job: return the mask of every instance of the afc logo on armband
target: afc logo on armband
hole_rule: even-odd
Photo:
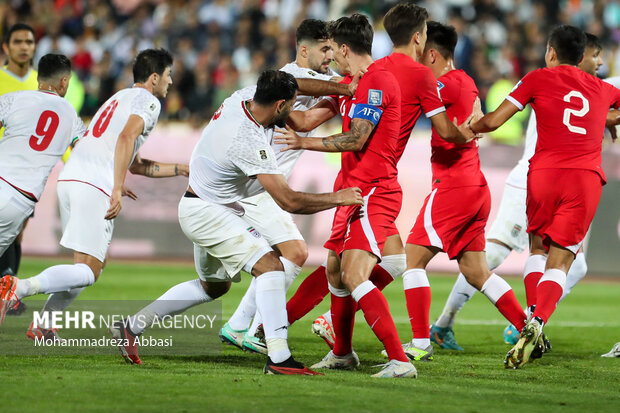
[[[382,102],[382,94],[383,94],[382,90],[369,89],[368,94],[368,104],[375,106],[381,106]]]

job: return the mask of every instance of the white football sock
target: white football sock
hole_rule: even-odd
[[[280,257],[280,261],[282,262],[284,268],[285,278],[285,290],[288,291],[296,278],[299,274],[301,272],[302,268],[291,261],[283,257]],[[248,330],[247,335],[254,336],[259,325],[262,324],[262,318],[260,312],[256,311],[254,318],[250,327]]]
[[[558,303],[562,301],[571,291],[574,286],[586,275],[588,267],[585,259],[585,255],[583,252],[579,252],[576,256],[567,274],[566,284],[564,289],[563,294]]]
[[[429,346],[431,345],[430,340],[429,338],[417,339],[413,338],[412,343],[416,348],[424,350],[425,349]]]
[[[81,263],[70,265],[57,265],[48,268],[36,276],[27,279],[19,280],[17,284],[16,293],[20,299],[26,297],[38,294],[48,294],[57,292],[68,291],[74,288],[86,287],[95,283],[95,277],[89,266]]]
[[[84,289],[86,287],[82,287],[78,288],[75,288],[68,291],[56,292],[49,295],[48,299],[41,312],[63,311],[66,308],[75,300]],[[43,325],[42,328],[50,328],[47,326]]]
[[[279,363],[288,359],[291,355],[287,342],[288,330],[288,324],[286,308],[285,277],[284,272],[280,271],[265,272],[256,278],[256,302],[258,310],[263,318],[263,325],[270,359],[275,363]]]
[[[497,267],[503,263],[512,250],[506,246],[493,242],[487,241],[485,245],[485,254],[488,267],[490,271],[494,271]]]
[[[256,278],[252,277],[251,283],[237,308],[228,321],[229,326],[234,330],[239,331],[249,329],[253,317],[255,316],[257,308],[256,301]]]
[[[133,316],[129,317],[128,322],[130,330],[136,335],[141,334],[144,330],[152,325],[156,317],[161,318],[165,316],[180,313],[196,305],[213,300],[204,290],[199,279],[195,279],[178,284],[174,286],[153,302],[139,311]]]
[[[437,327],[445,328],[448,327],[452,328],[457,314],[462,308],[466,302],[470,300],[477,290],[477,289],[469,284],[462,273],[459,274],[447,300],[442,313],[435,323]]]

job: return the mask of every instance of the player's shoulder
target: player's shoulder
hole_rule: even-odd
[[[374,65],[369,66],[368,70],[361,79],[369,83],[387,85],[399,88],[398,82],[396,78],[392,72],[385,67],[381,65]]]
[[[464,89],[477,89],[474,79],[470,76],[463,70],[459,69],[455,69],[457,70],[452,70],[443,75],[438,78],[438,83],[443,83],[446,84],[453,83]],[[441,88],[441,84],[439,85]]]
[[[305,78],[323,80],[330,80],[333,76],[329,74],[323,74],[315,71],[309,68],[299,66],[296,62],[290,62],[282,67],[280,70],[290,74],[297,78]]]

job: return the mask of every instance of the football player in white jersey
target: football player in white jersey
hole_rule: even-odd
[[[506,182],[498,213],[487,234],[486,253],[488,266],[492,270],[500,265],[513,249],[521,253],[528,245],[526,207],[526,191],[529,160],[534,155],[537,139],[536,118],[533,110],[527,126],[524,152],[522,157],[510,173]],[[459,274],[441,315],[431,327],[431,340],[444,349],[463,350],[455,340],[452,328],[457,314],[477,290],[466,281],[463,275]],[[583,58],[578,67],[582,70],[595,76],[602,63],[601,53],[602,47],[596,36],[586,33],[587,42]],[[577,282],[585,276],[587,269],[584,251],[580,250],[569,270],[562,300],[568,295]],[[508,326],[504,333],[504,338],[507,343],[515,345],[520,333],[512,326]],[[544,261],[539,260],[539,256],[535,255],[528,258],[526,266],[540,267],[544,271]],[[619,84],[614,83],[616,78],[606,80],[618,88]]]
[[[245,211],[245,216],[281,255],[285,266],[286,288],[288,289],[300,271],[307,258],[307,246],[290,214],[280,208],[266,191],[242,200],[240,202]],[[296,45],[297,49],[296,60],[286,65],[279,70],[289,73],[298,79],[314,79],[329,81],[338,76],[329,66],[334,57],[327,29],[327,23],[316,19],[306,19],[300,23],[296,31]],[[251,351],[267,354],[266,343],[255,336],[256,329],[262,321],[260,315],[256,313],[255,284],[254,279],[234,313],[219,333],[224,342]],[[285,146],[272,143],[271,143],[279,168],[288,179],[302,151],[280,151]],[[337,111],[337,103],[329,96],[317,98],[312,96],[298,95],[292,110],[305,111],[324,99],[331,102]],[[314,132],[307,132],[299,135],[308,136]],[[260,186],[260,182],[254,181],[253,186]],[[270,139],[274,134],[270,133]]]
[[[70,103],[64,99],[71,75],[71,64],[66,56],[54,54],[49,54],[42,57],[39,64],[38,83],[38,90],[13,92],[0,96],[0,124],[6,128],[4,136],[0,143],[0,256],[19,234],[25,220],[32,214],[35,204],[39,199],[51,171],[70,144],[84,133],[85,127]],[[0,324],[11,302],[5,298],[5,290],[9,291],[14,281],[8,276],[0,280]]]
[[[204,130],[191,158],[188,190],[179,205],[179,219],[182,230],[193,243],[196,268],[199,278],[176,285],[155,301],[124,322],[116,324],[111,330],[113,336],[122,339],[121,351],[128,362],[141,364],[137,351],[137,337],[158,318],[183,311],[197,304],[214,300],[228,291],[232,281],[238,281],[241,269],[255,276],[256,304],[262,317],[269,357],[263,371],[267,374],[294,374],[311,375],[316,374],[293,359],[288,347],[284,263],[268,242],[244,215],[244,210],[239,201],[266,190],[280,207],[290,213],[310,214],[340,205],[363,204],[359,188],[347,188],[336,193],[314,194],[292,191],[279,167],[269,136],[274,126],[283,126],[295,101],[297,84],[293,76],[285,72],[269,70],[260,75],[253,97],[246,89],[236,92],[225,101]],[[251,185],[256,178],[261,186]]]
[[[78,143],[60,175],[57,189],[63,227],[63,236],[59,244],[74,251],[74,265],[56,265],[31,278],[3,277],[0,299],[5,303],[36,294],[52,294],[44,307],[44,311],[59,311],[67,307],[85,287],[93,284],[101,273],[112,236],[114,219],[122,207],[120,199],[124,191],[124,180],[128,167],[132,173],[153,177],[166,177],[181,174],[188,175],[188,165],[166,164],[142,159],[136,154],[156,124],[160,110],[159,98],[164,98],[172,81],[170,75],[172,58],[168,51],[149,49],[138,53],[133,66],[135,86],[119,91],[107,101],[96,113],[87,131]],[[56,333],[41,326],[31,327],[26,335],[32,338]],[[130,197],[135,198],[133,193],[126,191]]]

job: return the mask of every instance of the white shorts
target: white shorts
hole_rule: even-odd
[[[514,250],[520,252],[524,251],[529,245],[529,239],[527,233],[526,199],[527,195],[526,189],[516,187],[507,183],[504,188],[504,192],[502,198],[497,215],[486,235],[486,239],[496,239],[507,245]]]
[[[254,226],[268,242],[272,246],[288,241],[295,240],[304,240],[292,218],[291,214],[281,209],[273,199],[266,191],[257,195],[243,199],[239,203],[245,211],[243,218]]]
[[[35,202],[27,198],[6,182],[0,179],[0,255],[2,255],[20,233],[24,222],[32,213],[34,209]]]
[[[194,244],[194,255],[196,270],[201,280],[213,282],[233,281],[237,283],[240,279],[240,271],[244,270],[249,273],[260,258],[272,250],[265,238],[242,216],[244,210],[237,205],[238,208],[207,202],[199,198],[193,198],[183,197],[179,204],[178,215],[181,228],[185,234]]]
[[[104,263],[111,240],[114,226],[113,220],[108,220],[104,218],[109,207],[110,198],[100,190],[86,183],[70,181],[58,181],[57,191],[63,231],[63,235],[60,242],[62,246],[78,252],[90,255]]]

